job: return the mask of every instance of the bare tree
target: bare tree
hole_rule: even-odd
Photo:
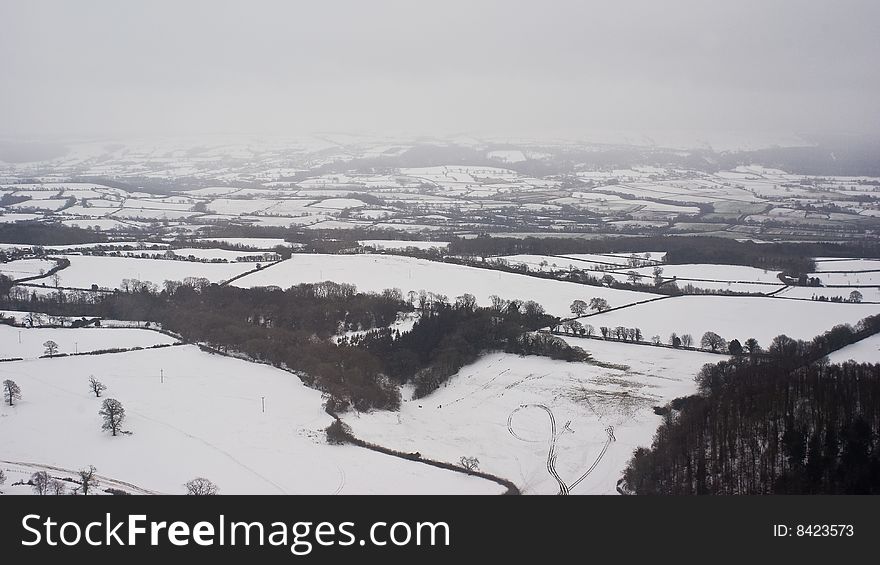
[[[45,354],[51,357],[55,355],[58,351],[59,347],[57,343],[52,340],[47,340],[43,345],[45,349]]]
[[[39,471],[31,475],[29,482],[36,494],[41,495],[45,495],[49,490],[50,476],[44,471]]]
[[[473,471],[478,470],[479,466],[479,459],[475,457],[462,456],[460,459],[460,465],[469,471]]]
[[[48,491],[55,495],[59,496],[65,494],[66,490],[66,484],[62,480],[56,479],[50,479],[48,486]]]
[[[601,312],[608,310],[610,308],[608,303],[606,299],[598,297],[595,297],[590,299],[589,305],[591,309]]]
[[[21,388],[13,381],[8,379],[3,381],[3,386],[4,396],[5,402],[7,402],[9,406],[13,406],[15,400],[21,399]]]
[[[660,286],[663,282],[663,269],[659,266],[655,266],[653,269],[653,274],[654,282],[655,286]]]
[[[79,472],[81,488],[82,488],[83,495],[88,495],[90,490],[98,486],[98,481],[96,475],[96,468],[91,465],[86,469],[80,470]]]
[[[681,344],[686,347],[691,347],[693,343],[693,336],[690,334],[684,334],[680,336],[681,342]]]
[[[660,345],[662,342],[661,337],[658,335],[653,335],[651,339],[652,344],[656,345]]]
[[[0,471],[0,485],[4,484],[6,479],[6,476],[3,470],[1,468]]]
[[[106,398],[102,404],[102,408],[98,413],[105,419],[101,429],[110,431],[114,437],[121,431],[121,425],[125,417],[125,411],[122,405],[118,400],[111,398]]]
[[[638,284],[639,280],[641,277],[638,272],[632,271],[628,271],[626,274],[629,281],[632,285]]]
[[[106,385],[105,385],[93,377],[95,376],[90,376],[89,381],[90,388],[92,392],[97,396],[95,397],[100,397],[102,392],[107,389]]]
[[[859,303],[863,300],[863,296],[861,292],[857,290],[853,290],[849,295],[849,302],[858,303]]]
[[[206,478],[198,477],[184,484],[187,490],[187,495],[203,496],[208,495],[217,495],[219,491],[219,487]]]
[[[592,325],[588,324],[584,325],[584,331],[585,335],[589,337],[594,335],[595,331],[595,329]]]

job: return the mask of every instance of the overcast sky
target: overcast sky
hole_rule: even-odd
[[[355,131],[436,134],[572,135],[591,130],[660,131],[664,130],[809,132],[826,131],[880,132],[880,3],[876,0],[627,0],[580,1],[382,0],[238,1],[0,0],[0,134],[15,136],[246,133],[302,134],[312,131]]]

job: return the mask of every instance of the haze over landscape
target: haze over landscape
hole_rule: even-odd
[[[687,133],[693,141],[722,132],[748,133],[760,141],[771,136],[841,132],[876,134],[880,125],[880,67],[876,64],[880,43],[876,30],[880,6],[869,0],[826,2],[784,0],[729,2],[627,0],[613,3],[560,0],[549,4],[529,1],[431,2],[333,0],[325,2],[142,2],[122,4],[108,0],[70,1],[3,2],[0,17],[7,25],[0,39],[0,72],[6,86],[0,93],[0,133],[8,137],[197,135],[221,133],[303,135],[318,131],[445,136],[457,134],[601,140],[603,131],[665,137]]]
[[[225,2],[37,1],[0,3],[0,361],[0,494],[667,494],[880,494],[880,64],[880,3],[867,1],[674,1]]]

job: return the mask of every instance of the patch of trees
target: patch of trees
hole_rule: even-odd
[[[152,320],[189,341],[200,342],[221,353],[236,352],[254,360],[296,372],[305,383],[326,393],[331,411],[353,408],[360,410],[398,408],[400,400],[399,384],[414,381],[418,394],[427,394],[485,351],[494,350],[549,356],[556,359],[581,360],[585,354],[550,336],[523,338],[522,333],[559,323],[534,301],[507,301],[494,296],[491,307],[479,308],[473,295],[462,295],[452,303],[445,296],[424,292],[404,295],[394,288],[378,293],[358,293],[354,286],[329,282],[298,285],[285,291],[274,287],[247,289],[224,286],[166,281],[161,290],[149,285],[130,284],[127,291],[91,297],[88,301],[57,301],[51,296],[32,296],[26,300],[0,299],[0,306],[11,309],[42,310],[55,315],[90,316],[126,320]],[[402,334],[388,328],[402,312],[411,312],[417,308],[421,314],[412,331]],[[351,330],[367,333],[336,340],[327,339]]]
[[[863,294],[857,290],[852,290],[846,298],[841,295],[832,296],[818,295],[818,296],[814,294],[810,299],[814,301],[822,301],[838,303],[842,303],[846,302],[853,303],[861,303],[863,299]]]
[[[0,223],[0,242],[5,243],[24,244],[36,246],[53,245],[68,245],[107,241],[107,236],[101,233],[56,223],[42,223],[35,221],[27,221],[11,223]]]
[[[540,305],[532,301],[505,300],[492,296],[492,306],[482,308],[476,306],[474,296],[464,294],[453,303],[437,298],[427,307],[421,309],[421,316],[411,331],[404,334],[385,329],[370,332],[344,344],[361,348],[375,355],[382,363],[382,372],[399,384],[411,382],[415,385],[414,396],[418,398],[425,396],[438,388],[465,365],[473,362],[486,351],[503,351],[524,355],[540,355],[573,361],[589,359],[587,354],[578,348],[572,348],[561,339],[543,334],[526,334],[526,332],[557,323],[557,319],[546,314]]]
[[[769,357],[740,357],[704,366],[697,377],[700,394],[675,400],[657,412],[665,416],[650,448],[637,449],[624,475],[624,490],[640,494],[880,494],[880,364],[855,364],[829,365],[822,361],[828,353],[880,331],[880,316],[873,316],[860,321],[856,328],[840,325],[810,341],[795,340],[783,335],[776,337],[768,348]]]

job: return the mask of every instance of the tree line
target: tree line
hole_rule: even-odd
[[[654,410],[664,417],[650,448],[637,449],[624,474],[622,488],[629,493],[646,494],[880,494],[880,364],[827,364],[825,355],[865,337],[880,332],[880,315],[866,318],[855,327],[840,325],[808,342],[780,335],[768,346],[769,357],[739,357],[704,366],[696,378],[699,394],[678,399]]]

